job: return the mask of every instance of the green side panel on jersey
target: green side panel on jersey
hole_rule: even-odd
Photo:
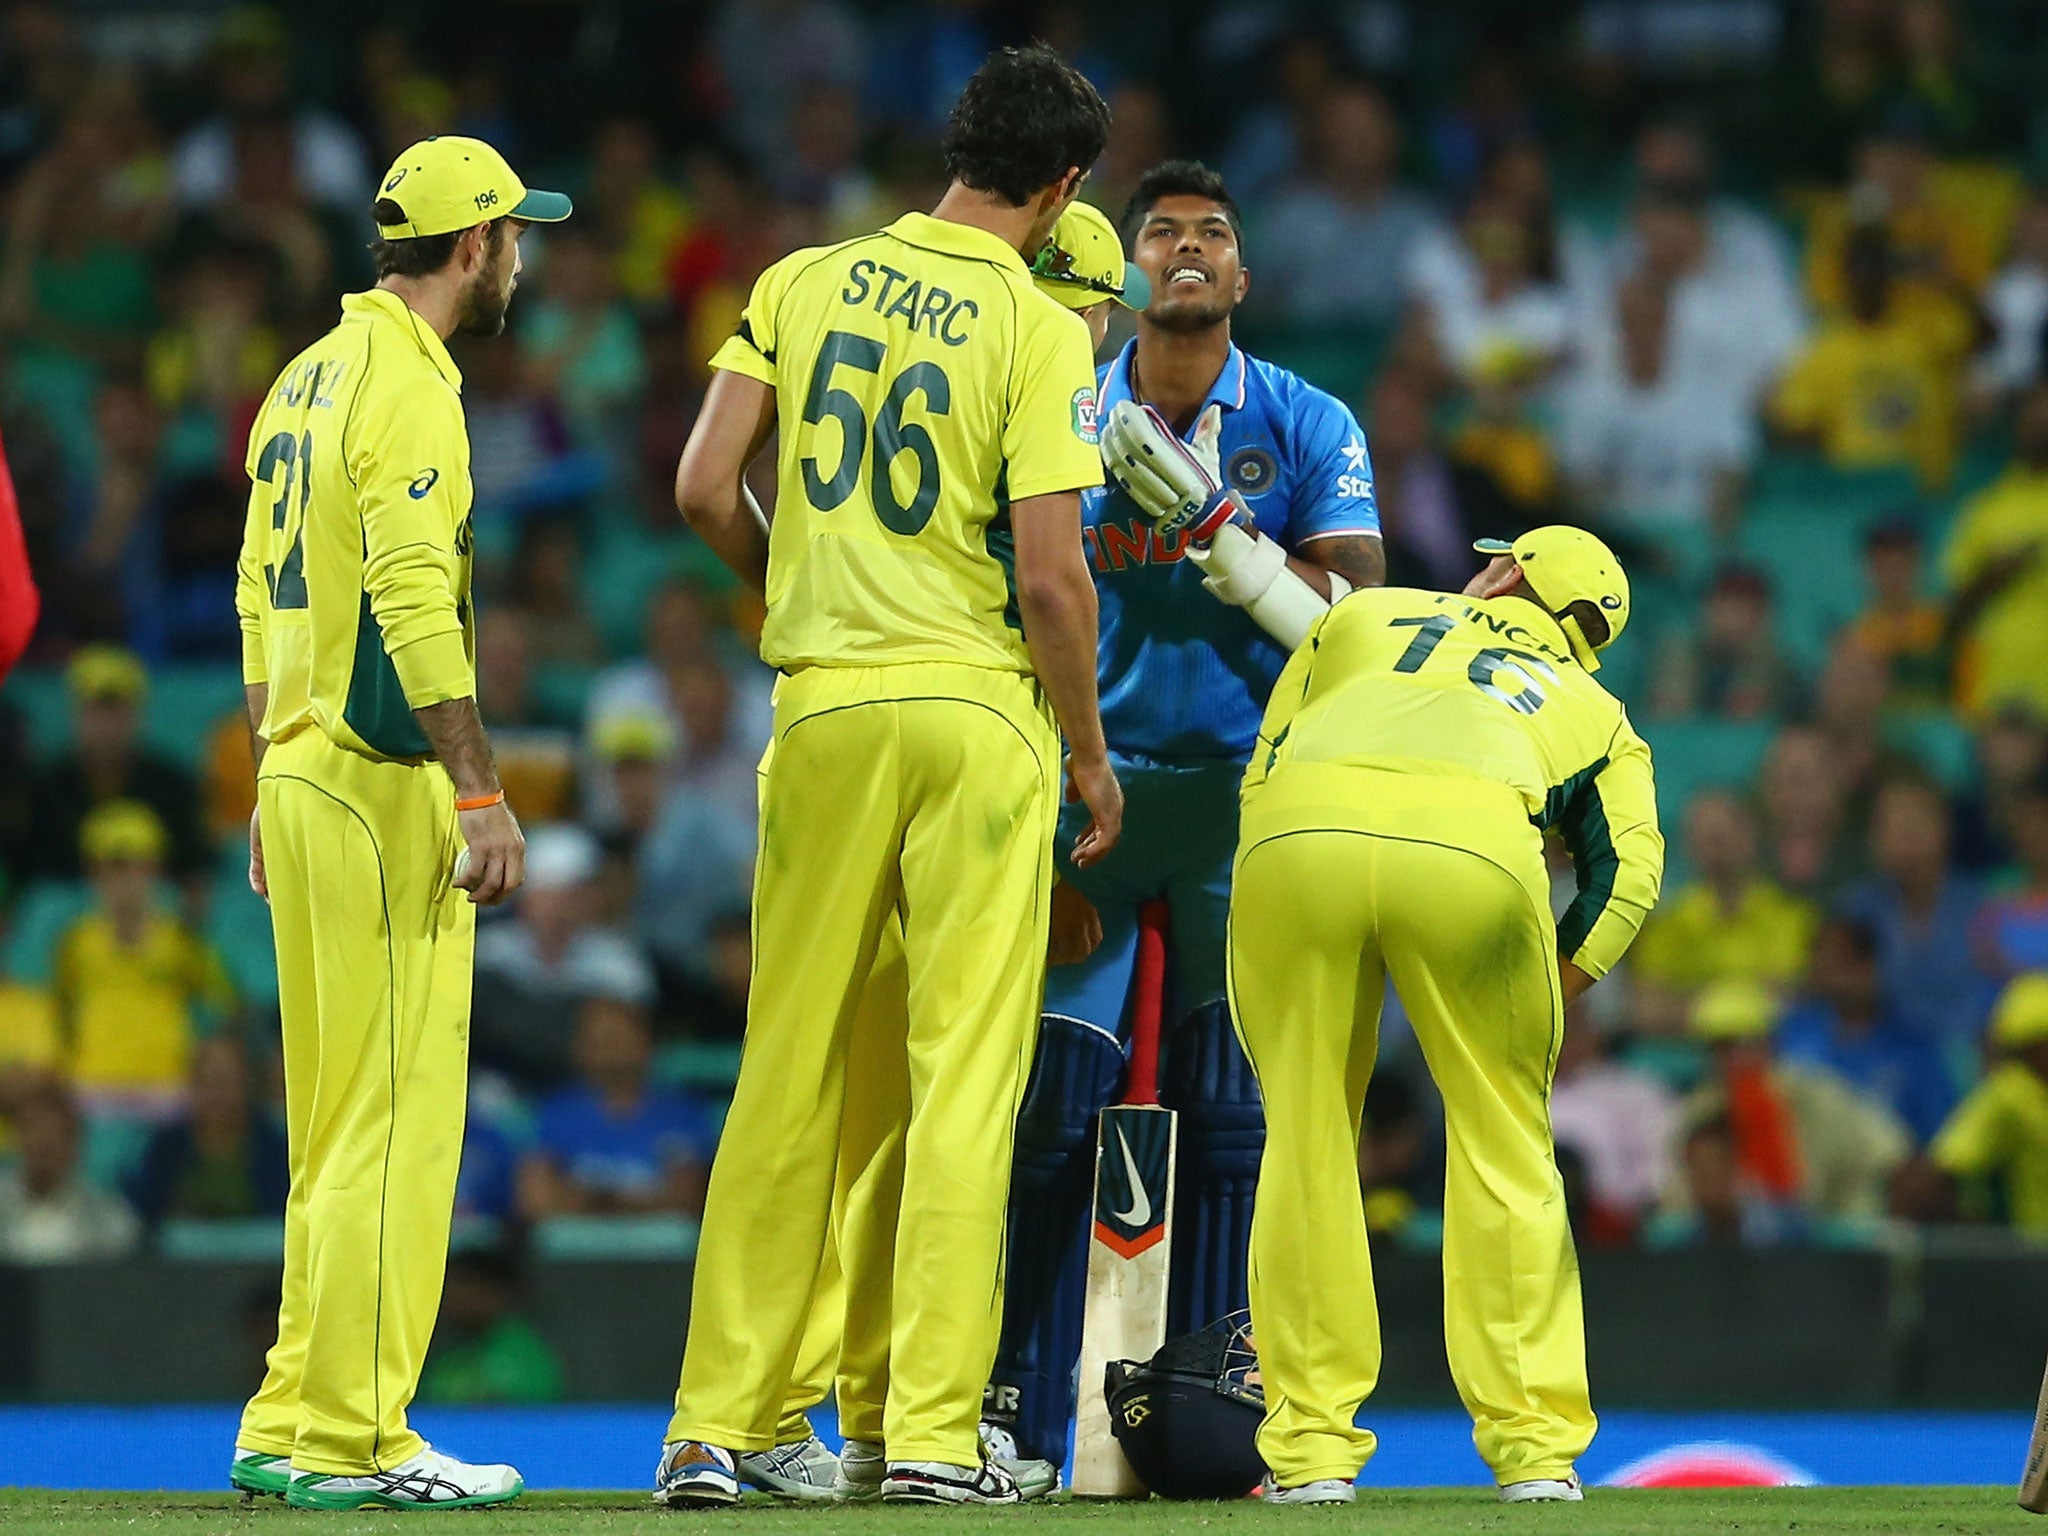
[[[343,720],[372,751],[390,758],[418,758],[432,755],[432,749],[404,695],[394,667],[384,647],[381,629],[367,593],[362,596],[357,640]]]
[[[1001,567],[1004,575],[1007,595],[1004,617],[1006,624],[1021,635],[1023,627],[1017,593],[1015,539],[1007,490],[1007,465],[998,476],[994,494],[998,510],[985,528],[985,547],[988,553]]]

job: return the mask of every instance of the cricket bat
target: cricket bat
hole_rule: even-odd
[[[1144,1497],[1149,1492],[1131,1468],[1111,1429],[1105,1390],[1106,1367],[1114,1360],[1146,1360],[1165,1343],[1178,1115],[1157,1103],[1158,1056],[1165,983],[1166,904],[1154,901],[1141,908],[1135,971],[1132,1031],[1126,1092],[1121,1104],[1103,1109],[1099,1119],[1093,1211],[1080,1365],[1072,1491],[1078,1496],[1101,1498]]]
[[[2037,1514],[2048,1513],[2048,1376],[2043,1383],[2018,1493],[2017,1501],[2022,1508]]]

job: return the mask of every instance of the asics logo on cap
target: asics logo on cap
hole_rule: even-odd
[[[402,167],[391,175],[389,179],[383,184],[382,191],[388,193],[394,190],[403,180],[409,171],[409,167]]]

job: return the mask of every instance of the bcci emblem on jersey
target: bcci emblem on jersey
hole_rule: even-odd
[[[1125,1106],[1103,1111],[1098,1154],[1097,1202],[1094,1219],[1096,1239],[1127,1260],[1136,1257],[1161,1241],[1169,1218],[1174,1126],[1174,1115],[1151,1107]]]
[[[1277,477],[1277,465],[1273,455],[1258,447],[1244,447],[1229,459],[1226,473],[1229,484],[1241,494],[1258,495],[1271,488]]]

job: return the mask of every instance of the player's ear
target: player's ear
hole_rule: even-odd
[[[1249,290],[1250,284],[1250,273],[1248,268],[1241,265],[1236,279],[1234,303],[1242,304]]]

